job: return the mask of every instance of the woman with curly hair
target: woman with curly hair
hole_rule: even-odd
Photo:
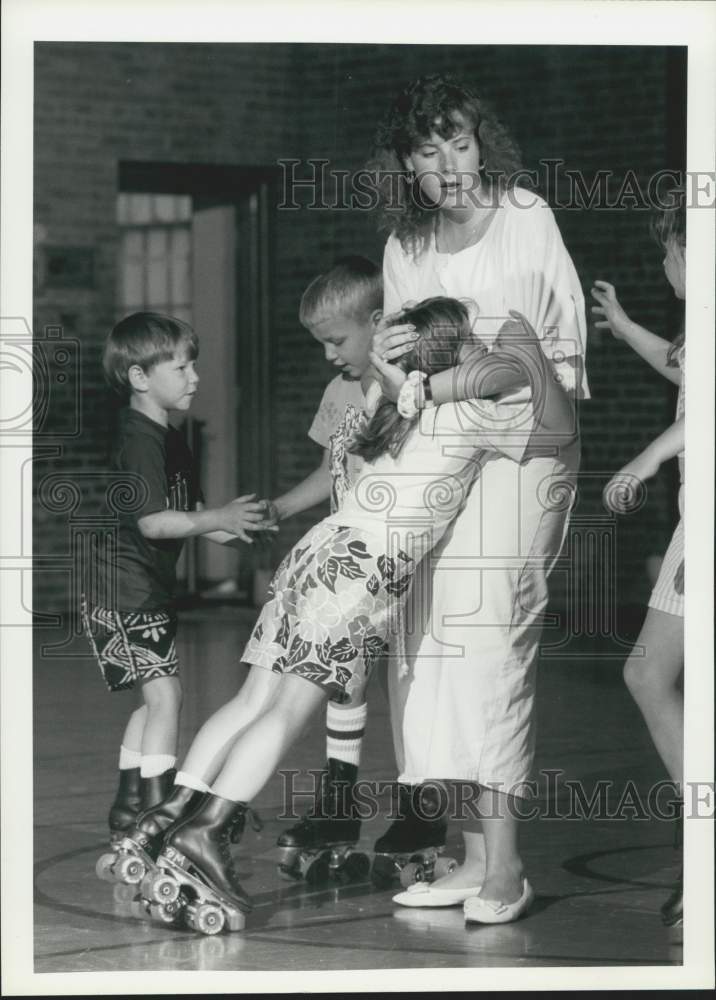
[[[400,782],[413,787],[432,780],[467,782],[477,793],[478,818],[465,823],[465,863],[430,885],[420,881],[394,899],[407,906],[464,905],[466,919],[489,923],[511,921],[526,911],[533,898],[518,849],[519,800],[533,764],[535,665],[547,595],[547,578],[563,544],[574,491],[573,480],[580,458],[575,418],[568,433],[541,439],[541,451],[515,462],[501,454],[489,457],[462,511],[416,577],[416,598],[406,612],[405,657],[391,657],[391,704]],[[534,399],[540,396],[539,379],[556,379],[571,399],[586,397],[584,297],[578,278],[549,207],[537,194],[519,185],[520,152],[506,129],[480,98],[452,78],[429,76],[415,81],[399,95],[377,132],[373,164],[382,198],[383,226],[390,232],[384,252],[385,321],[375,340],[372,360],[382,379],[383,392],[396,400],[406,376],[391,362],[406,350],[412,334],[407,324],[394,325],[393,313],[430,295],[448,295],[471,302],[474,334],[493,347],[485,360],[415,381],[413,405],[501,394],[501,399],[517,401],[531,386]],[[547,365],[539,372],[525,347],[521,363],[495,349],[501,325],[514,309],[523,315],[536,333]]]

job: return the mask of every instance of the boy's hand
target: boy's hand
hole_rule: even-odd
[[[279,527],[267,525],[265,518],[265,509],[262,502],[256,501],[254,493],[237,498],[220,509],[221,528],[234,534],[248,544],[252,544],[252,540],[246,532],[263,530],[276,531]]]
[[[268,499],[264,499],[258,502],[262,505],[264,512],[264,518],[266,523],[266,527],[272,527],[278,524],[280,517],[278,509],[275,503]]]
[[[394,322],[402,316],[402,311],[382,317],[375,326],[372,348],[374,354],[384,361],[394,360],[409,352],[413,347],[414,343],[419,337],[415,328],[412,324],[400,324]],[[408,308],[415,303],[405,303],[404,308]]]
[[[610,479],[603,491],[603,501],[606,507],[615,513],[628,513],[633,512],[641,507],[646,497],[645,481],[651,478],[658,472],[660,464],[650,453],[648,448],[626,465]]]
[[[595,321],[595,328],[610,328],[616,339],[623,339],[627,336],[632,323],[617,299],[614,286],[604,280],[596,280],[590,294],[599,304],[591,308],[591,312],[596,316],[603,317]]]

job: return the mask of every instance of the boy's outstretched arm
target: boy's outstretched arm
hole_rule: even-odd
[[[616,338],[623,340],[651,366],[664,377],[677,384],[681,384],[681,371],[679,367],[668,363],[669,352],[672,346],[669,341],[654,334],[632,321],[618,302],[614,286],[604,280],[596,280],[591,291],[592,296],[599,305],[592,307],[592,313],[600,318],[595,321],[595,328],[609,328]]]
[[[178,539],[201,535],[208,535],[217,531],[222,531],[237,537],[248,544],[252,541],[247,532],[267,529],[272,530],[267,523],[266,509],[261,502],[257,502],[254,495],[248,495],[237,499],[219,508],[190,511],[164,510],[138,518],[138,527],[143,536],[151,540]]]
[[[293,488],[275,499],[269,502],[269,513],[277,521],[282,521],[328,500],[331,492],[331,479],[329,463],[329,450],[325,447],[320,465],[315,469]]]

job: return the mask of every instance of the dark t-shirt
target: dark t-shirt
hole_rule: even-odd
[[[124,612],[140,611],[172,606],[176,584],[176,565],[184,542],[180,539],[149,540],[141,534],[137,522],[142,517],[169,509],[180,511],[193,510],[202,498],[194,459],[181,434],[172,427],[164,427],[136,410],[124,409],[120,414],[118,433],[113,443],[110,466],[115,473],[129,473],[127,496],[136,495],[131,513],[120,511],[118,515],[118,536],[115,554],[96,553],[95,570],[85,584],[85,591],[93,603]]]

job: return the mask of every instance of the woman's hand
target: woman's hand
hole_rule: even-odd
[[[596,320],[594,324],[596,328],[609,328],[617,339],[626,339],[633,324],[617,299],[614,286],[604,280],[596,280],[590,294],[600,304],[591,308],[592,315],[604,317]]]
[[[632,512],[639,508],[644,502],[646,493],[644,483],[658,472],[661,464],[648,447],[612,477],[604,488],[603,495],[603,501],[606,507],[615,513],[627,513]]]
[[[372,347],[373,352],[381,359],[385,361],[394,360],[409,352],[419,337],[413,324],[396,323],[402,314],[402,309],[401,312],[382,317],[376,325]],[[415,303],[405,303],[404,308],[409,308]]]
[[[400,390],[407,377],[406,373],[396,365],[385,362],[380,356],[373,351],[369,356],[372,366],[372,373],[379,385],[383,396],[396,404]]]

